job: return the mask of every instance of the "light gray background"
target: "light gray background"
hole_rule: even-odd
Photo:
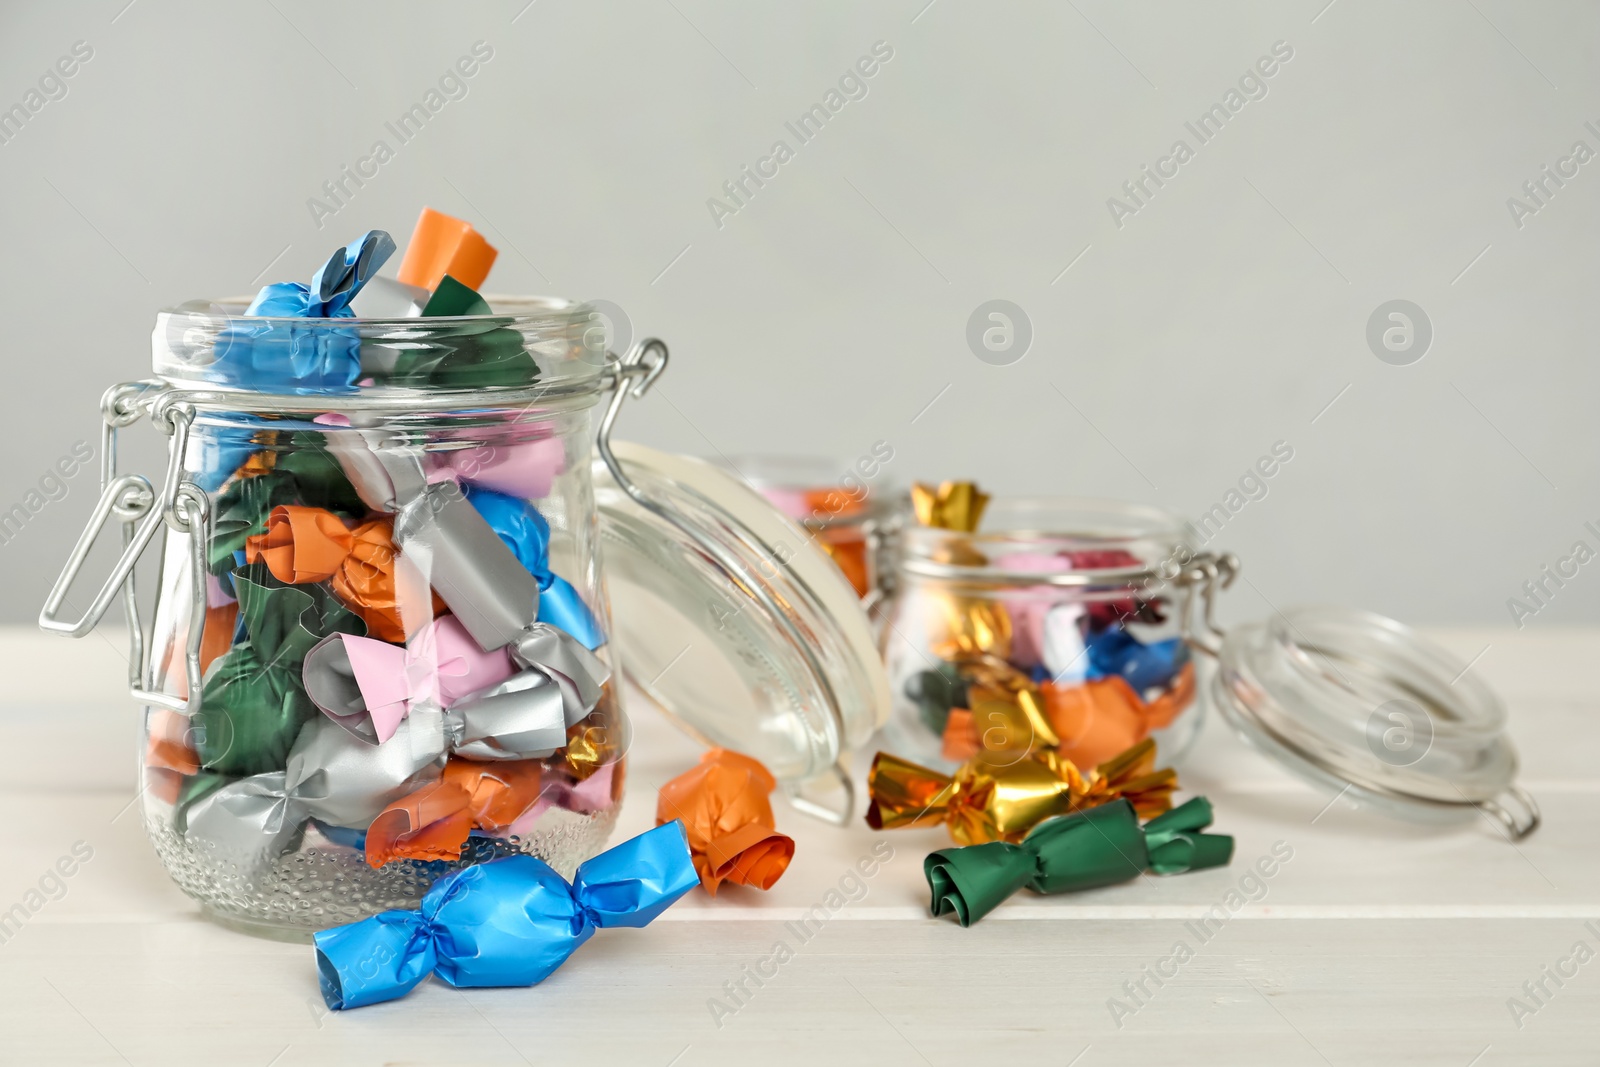
[[[334,247],[375,226],[403,241],[423,203],[472,220],[503,250],[488,289],[610,299],[673,347],[674,367],[651,399],[628,410],[624,436],[691,453],[805,452],[852,460],[881,438],[894,446],[889,478],[975,477],[997,492],[1071,493],[1150,501],[1193,514],[1214,504],[1279,439],[1296,454],[1215,541],[1241,554],[1249,581],[1228,598],[1235,618],[1298,602],[1341,601],[1424,623],[1510,623],[1506,600],[1597,524],[1595,306],[1600,160],[1589,164],[1519,229],[1505,202],[1580,139],[1600,151],[1599,11],[1594,4],[1466,0],[1192,4],[902,2],[795,4],[662,0],[424,5],[126,2],[8,3],[0,11],[0,108],[16,103],[78,39],[95,55],[0,153],[0,283],[9,383],[0,511],[20,500],[76,438],[93,439],[102,388],[146,373],[154,310],[183,299],[249,292],[267,280],[306,279]],[[94,496],[91,471],[0,550],[5,620],[31,620]],[[1278,40],[1295,51],[1256,99],[1120,229],[1106,200],[1161,155]],[[494,58],[320,230],[305,203],[379,137],[480,39]],[[1403,368],[1379,362],[1364,340],[1369,314],[1395,297],[1419,303],[1436,332],[1425,359]],[[1020,304],[1033,323],[1032,350],[1009,367],[981,363],[964,340],[972,309],[994,297]],[[881,39],[895,55],[813,141],[801,146],[785,128]],[[796,157],[719,229],[706,201],[781,137]],[[1527,626],[1600,620],[1600,561],[1584,567]],[[133,459],[153,464],[150,431]]]

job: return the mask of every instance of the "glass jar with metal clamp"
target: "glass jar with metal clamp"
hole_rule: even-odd
[[[630,733],[623,707],[624,677],[699,738],[748,753],[769,765],[802,810],[842,822],[852,803],[843,754],[870,735],[887,711],[887,685],[853,591],[803,533],[748,488],[700,462],[609,439],[624,401],[644,394],[667,366],[667,346],[647,339],[619,358],[597,347],[593,307],[560,299],[491,299],[491,314],[427,319],[280,319],[245,316],[243,300],[187,305],[160,313],[154,333],[154,378],[113,387],[105,397],[102,494],[40,616],[44,629],[77,638],[91,631],[121,593],[131,636],[130,692],[143,712],[139,801],[147,831],[167,871],[213,920],[260,935],[294,939],[389,908],[413,907],[441,872],[515,852],[533,852],[567,873],[603,846],[622,801]],[[169,439],[163,483],[116,471],[116,435],[144,417]],[[113,520],[122,525],[121,554],[81,613],[68,599],[97,539]],[[329,351],[359,352],[360,380],[327,386],[316,370]],[[140,556],[155,544],[160,570],[151,608],[141,604],[132,580]]]
[[[1505,730],[1505,707],[1490,688],[1453,656],[1393,619],[1341,607],[1301,607],[1224,632],[1215,619],[1215,601],[1240,571],[1237,556],[1207,551],[1193,525],[1157,509],[1109,501],[1001,498],[989,503],[983,534],[907,525],[899,535],[898,587],[887,602],[880,635],[895,702],[883,747],[911,759],[947,770],[980,752],[1021,753],[1048,746],[1087,768],[1147,736],[1155,737],[1163,762],[1181,762],[1200,729],[1203,709],[1213,704],[1245,741],[1305,780],[1385,814],[1436,823],[1487,816],[1513,841],[1533,832],[1541,819],[1535,800],[1515,784],[1518,759]]]

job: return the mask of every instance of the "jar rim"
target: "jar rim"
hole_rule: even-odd
[[[152,370],[160,380],[179,389],[267,399],[290,395],[355,407],[423,400],[432,405],[452,394],[473,393],[494,403],[515,402],[530,391],[541,397],[598,394],[609,380],[605,330],[594,304],[553,296],[485,295],[490,314],[397,318],[252,316],[244,314],[250,298],[238,297],[190,301],[158,311],[152,334]]]
[[[906,523],[902,535],[901,569],[917,576],[989,584],[1044,585],[1072,587],[1117,585],[1152,580],[1170,580],[1182,566],[1199,555],[1201,547],[1192,523],[1175,513],[1149,505],[1117,500],[1081,497],[1032,495],[994,498],[984,511],[982,532],[971,533]],[[1118,552],[1138,560],[1096,566],[1074,563],[1071,553]]]

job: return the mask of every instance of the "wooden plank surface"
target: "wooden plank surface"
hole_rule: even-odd
[[[1485,820],[1441,829],[1391,822],[1304,786],[1241,745],[1215,720],[1182,770],[1185,786],[1213,797],[1220,829],[1239,839],[1233,867],[1054,899],[1023,895],[968,931],[927,917],[921,857],[945,839],[933,830],[877,835],[860,823],[834,830],[779,806],[779,824],[800,843],[794,866],[771,894],[692,895],[647,930],[602,931],[545,984],[530,990],[458,992],[431,982],[400,1003],[333,1016],[322,1007],[309,948],[258,941],[208,925],[162,872],[130,806],[137,758],[136,711],[122,694],[124,664],[111,641],[66,642],[21,631],[0,632],[0,668],[19,682],[0,709],[11,765],[0,783],[0,824],[7,827],[0,910],[23,898],[79,842],[94,852],[0,951],[0,1062],[26,1064],[722,1064],[967,1064],[1001,1058],[1082,1067],[1119,1062],[1474,1065],[1600,1062],[1600,963],[1571,956],[1579,940],[1600,954],[1600,774],[1595,774],[1600,700],[1590,665],[1600,659],[1600,630],[1435,632],[1478,670],[1509,702],[1526,784],[1544,806],[1545,827],[1515,847]],[[655,786],[693,761],[697,748],[634,700],[636,739],[619,838],[651,825]],[[1233,893],[1249,900],[1203,940],[1195,923]],[[822,924],[795,927],[833,888],[853,898]],[[894,854],[860,885],[845,876],[883,840]],[[1275,848],[1294,852],[1269,878],[1246,879],[1252,864]],[[1556,985],[1545,967],[1577,970]],[[1534,1010],[1513,1017],[1509,997]]]

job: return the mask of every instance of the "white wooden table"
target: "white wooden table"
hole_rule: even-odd
[[[647,930],[602,931],[542,986],[460,993],[433,981],[398,1003],[332,1015],[321,1004],[310,947],[256,940],[209,925],[163,873],[131,807],[137,758],[136,710],[124,695],[120,639],[92,637],[76,644],[18,629],[0,632],[0,666],[9,685],[0,713],[9,765],[0,782],[0,912],[27,898],[79,841],[94,851],[0,950],[0,1063],[177,1065],[442,1064],[827,1064],[1046,1065],[1437,1064],[1443,1067],[1600,1063],[1600,962],[1570,956],[1578,941],[1600,953],[1600,684],[1600,630],[1435,632],[1474,666],[1508,699],[1526,785],[1544,806],[1545,826],[1516,847],[1486,821],[1442,832],[1384,820],[1296,783],[1210,721],[1183,785],[1214,799],[1218,829],[1238,839],[1232,867],[1054,899],[1025,894],[969,930],[927,916],[921,861],[943,832],[827,828],[779,806],[779,826],[798,839],[796,862],[771,894],[734,890],[712,901],[695,892]],[[655,785],[692,763],[697,750],[634,700],[637,740],[618,840],[652,824]],[[804,942],[792,927],[884,839],[894,856]],[[1194,927],[1281,840],[1294,854],[1203,942]],[[746,977],[782,940],[793,954],[758,986]],[[1514,1020],[1509,997],[1537,1010]],[[1158,987],[1144,969],[1177,971]],[[747,993],[733,1000],[726,985],[744,979]],[[1172,954],[1181,941],[1193,954],[1179,966]],[[712,997],[732,1011],[714,1019]]]

